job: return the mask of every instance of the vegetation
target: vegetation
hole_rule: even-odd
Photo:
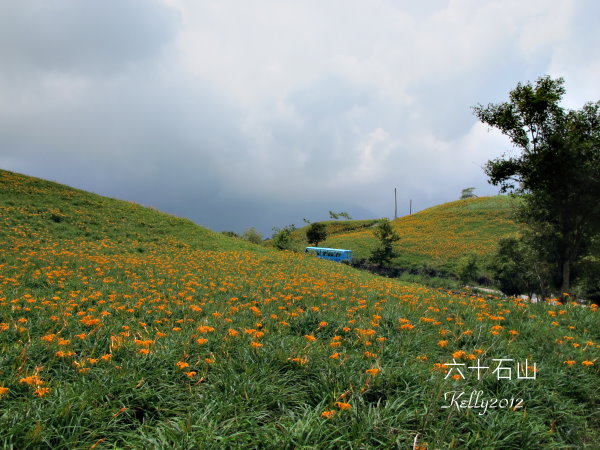
[[[600,324],[598,307],[550,301],[535,304],[513,299],[433,288],[381,278],[345,266],[291,252],[278,252],[203,229],[190,222],[130,203],[105,198],[0,170],[0,445],[4,448],[241,448],[593,448],[600,440]],[[452,397],[463,390],[467,401],[471,392],[482,392],[476,407],[458,409]],[[497,361],[511,371],[509,378],[498,378]],[[481,402],[493,398],[501,400],[484,412]]]
[[[558,105],[565,92],[563,79],[553,79],[547,76],[538,79],[535,83],[519,84],[511,91],[509,102],[474,107],[474,112],[481,121],[497,129],[510,138],[513,145],[521,151],[520,156],[499,158],[488,162],[486,169],[491,183],[501,186],[503,191],[512,191],[524,195],[519,210],[520,222],[526,226],[522,243],[534,254],[537,261],[546,263],[549,271],[543,274],[543,284],[547,284],[556,292],[571,293],[572,284],[592,247],[593,237],[600,233],[600,118],[600,102],[586,104],[581,110],[566,110]],[[536,291],[544,293],[543,286],[539,285]]]
[[[402,238],[393,247],[398,256],[392,259],[392,265],[411,270],[418,270],[424,273],[443,272],[458,276],[465,255],[477,255],[482,271],[496,251],[499,239],[506,237],[517,236],[518,228],[512,217],[512,206],[518,199],[502,196],[476,198],[456,201],[437,206],[417,213],[399,218],[391,222],[393,228]],[[377,245],[377,240],[373,234],[371,221],[367,226],[343,232],[330,233],[323,245],[329,247],[351,249],[356,259],[367,259]]]
[[[392,259],[396,256],[393,245],[396,241],[400,240],[400,236],[395,232],[389,220],[387,219],[382,219],[374,231],[374,235],[378,240],[378,246],[373,251],[370,257],[370,261],[381,266],[390,263]]]
[[[327,228],[326,224],[322,223],[312,223],[306,231],[306,237],[308,242],[314,246],[318,246],[319,242],[324,241],[327,237]]]
[[[251,227],[244,231],[245,232],[241,235],[243,239],[250,242],[254,244],[261,244],[263,241],[263,237],[261,233],[254,227]]]
[[[470,187],[462,190],[461,193],[460,200],[468,199],[471,198],[475,198],[477,197],[474,193],[475,188],[474,187]]]
[[[288,225],[282,228],[274,228],[273,230],[272,243],[277,249],[282,250],[292,250],[293,246],[293,239],[292,234],[296,229],[295,225],[291,224],[293,225]]]
[[[341,217],[347,219],[345,220],[350,220],[353,218],[346,212],[342,212],[336,213],[332,211],[329,211],[330,218],[336,220],[340,218]]]

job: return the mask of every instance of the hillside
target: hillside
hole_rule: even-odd
[[[439,290],[379,277],[338,264],[291,252],[278,252],[210,232],[190,222],[126,202],[109,199],[37,179],[0,170],[0,448],[360,448],[592,448],[600,439],[600,372],[600,312],[596,305],[541,303]],[[481,392],[475,405],[460,407],[472,392]]]
[[[452,202],[433,207],[412,215],[401,217],[391,222],[401,238],[395,247],[400,256],[393,261],[396,265],[407,268],[427,267],[455,272],[462,258],[470,254],[485,258],[495,251],[499,239],[517,234],[517,225],[511,218],[512,205],[515,200],[507,196],[497,196],[468,199]],[[344,221],[325,222],[328,227],[328,239],[319,246],[353,250],[355,258],[368,258],[377,243],[372,231],[376,221],[349,221],[344,230]],[[306,227],[295,231],[297,250],[306,244],[302,241],[306,231]]]
[[[0,170],[0,196],[2,200],[2,220],[3,226],[0,230],[0,239],[16,232],[26,238],[25,242],[36,245],[40,242],[56,241],[53,244],[68,246],[75,248],[84,243],[101,243],[108,246],[115,246],[114,251],[144,252],[147,248],[165,245],[180,245],[199,250],[209,250],[258,249],[243,241],[232,239],[198,226],[189,220],[176,217],[132,203],[108,198],[68,187],[60,184]]]

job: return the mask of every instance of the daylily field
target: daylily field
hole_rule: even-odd
[[[502,448],[594,448],[600,440],[600,314],[597,305],[548,301],[534,304],[517,299],[477,295],[469,291],[445,291],[373,276],[338,264],[291,252],[277,252],[212,233],[186,221],[135,205],[105,198],[0,170],[0,447],[7,448]]]

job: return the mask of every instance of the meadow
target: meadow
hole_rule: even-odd
[[[400,217],[392,221],[392,226],[401,239],[393,246],[398,255],[392,262],[393,265],[408,269],[420,269],[441,271],[456,275],[466,257],[472,255],[481,262],[482,269],[487,259],[496,251],[498,241],[502,238],[516,236],[519,228],[512,217],[513,205],[516,200],[508,196],[497,196],[465,199],[439,205],[413,214]],[[373,232],[377,220],[364,220],[362,221],[326,221],[328,237],[321,245],[325,247],[351,249],[355,259],[367,259],[378,244]],[[306,244],[306,227],[294,231],[295,244],[294,249],[301,251]]]
[[[0,446],[7,448],[566,448],[595,448],[600,440],[600,313],[596,304],[559,303],[552,299],[534,304],[517,299],[438,289],[377,277],[346,266],[292,252],[279,252],[214,233],[191,223],[135,204],[109,199],[44,181],[0,170]]]

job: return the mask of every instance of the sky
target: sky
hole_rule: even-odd
[[[294,0],[51,0],[1,0],[0,5],[0,168],[54,181],[102,195],[127,200],[187,218],[216,231],[243,231],[253,225],[267,238],[275,227],[329,219],[329,211],[346,211],[354,218],[394,217],[394,192],[397,188],[398,216],[408,214],[411,199],[414,212],[459,198],[463,188],[474,187],[477,195],[497,195],[498,188],[489,184],[482,168],[488,160],[516,152],[505,137],[477,121],[471,107],[506,101],[512,88],[545,75],[565,78],[564,108],[578,109],[586,102],[600,100],[600,2],[593,0]]]

